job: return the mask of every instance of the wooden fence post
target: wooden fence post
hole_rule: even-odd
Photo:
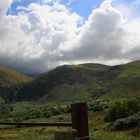
[[[72,122],[72,128],[77,130],[77,134],[78,140],[89,140],[89,135],[88,120],[88,114],[87,107],[87,103],[78,103],[74,104],[71,104],[71,108]]]

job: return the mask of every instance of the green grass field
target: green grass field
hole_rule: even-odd
[[[8,110],[10,106],[10,110],[9,112],[5,112],[6,108],[6,104],[5,106],[5,110],[3,110],[3,112],[8,114],[3,114],[2,110],[0,110],[0,121],[4,121],[31,122],[66,122],[71,121],[71,117],[69,109],[69,104],[71,104],[67,102],[63,103],[58,103],[56,102],[44,104],[32,102],[18,102],[20,103],[15,103],[7,105]],[[88,109],[89,123],[90,139],[93,140],[139,140],[140,138],[140,128],[136,127],[124,130],[120,129],[121,130],[112,130],[108,129],[109,124],[110,123],[105,121],[105,118],[110,108],[114,105],[115,105],[116,101],[100,100],[98,100],[94,101],[88,102]],[[54,140],[54,132],[56,129],[60,129],[63,127],[36,127],[26,128],[24,127],[20,128],[17,126],[6,126],[2,125],[4,126],[0,126],[0,140]],[[120,107],[118,105],[117,108],[117,114],[121,114],[118,111],[125,112],[124,108],[125,109],[131,113],[129,115],[135,115],[130,118],[125,120],[125,122],[128,121],[128,122],[132,120],[132,118],[137,119],[135,114],[132,111],[136,109],[136,114],[139,110],[139,103],[140,99],[134,98],[135,99],[123,100],[125,99],[119,100],[120,104],[121,102]],[[126,103],[132,107],[127,108]],[[116,113],[114,112],[116,109],[114,109],[112,113]],[[125,116],[118,116],[121,117],[126,117],[126,113]]]
[[[106,125],[106,123],[104,123],[104,117],[105,113],[103,112],[99,112],[95,113],[89,113],[89,120],[90,136],[91,140],[139,140],[140,138],[140,137],[136,136],[135,134],[137,130],[134,129],[126,131],[121,131],[111,132],[103,129]],[[3,129],[1,125],[0,134],[0,139],[3,140],[54,140],[54,132],[56,129],[60,129],[63,127],[41,127],[23,128],[6,128],[6,126],[4,126],[3,125]],[[51,117],[47,119],[37,119],[33,121],[44,121],[48,122],[61,121],[66,121],[70,120],[70,115],[68,114],[61,114],[63,115],[58,115]],[[140,134],[140,129],[139,132]],[[4,128],[5,127],[5,130]]]

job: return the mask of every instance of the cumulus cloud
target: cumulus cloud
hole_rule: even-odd
[[[55,65],[56,65],[56,62],[50,62],[54,60],[53,56],[57,51],[57,47],[65,41],[71,39],[73,35],[77,28],[77,25],[82,19],[78,14],[69,12],[65,6],[58,3],[53,4],[53,6],[36,3],[31,3],[26,9],[23,7],[18,7],[18,9],[23,9],[18,12],[18,15],[9,15],[4,17],[0,27],[0,63],[17,69],[24,72],[42,72]],[[7,8],[3,8],[1,13],[4,14]],[[8,4],[7,7],[8,9]],[[57,62],[57,57],[56,60]]]
[[[12,0],[0,0],[0,18],[2,19],[5,15],[8,9],[12,2]]]
[[[100,62],[106,64],[117,64],[131,60],[140,59],[140,48],[140,42],[139,38],[140,34],[140,29],[138,28],[140,25],[140,18],[135,19],[131,20],[124,18],[123,14],[118,10],[111,5],[111,1],[107,0],[102,3],[100,7],[92,11],[87,21],[82,26],[78,26],[83,22],[82,16],[81,18],[77,13],[72,12],[65,6],[59,3],[57,0],[52,3],[54,4],[47,4],[51,0],[43,0],[42,3],[32,3],[27,6],[29,7],[16,7],[20,11],[15,15],[6,15],[6,12],[11,2],[10,0],[6,0],[6,3],[0,3],[0,16],[1,20],[0,33],[0,63],[11,67],[25,73],[38,73],[47,71],[48,69],[52,68],[61,64],[66,64],[88,62]]]
[[[88,20],[82,28],[75,41],[73,44],[70,42],[66,42],[65,46],[68,46],[63,49],[62,47],[63,56],[62,54],[62,59],[70,61],[73,60],[81,60],[84,62],[88,61],[93,62],[99,62],[107,64],[118,64],[124,62],[126,62],[132,60],[140,59],[139,53],[140,53],[139,49],[140,43],[139,37],[140,35],[140,29],[137,28],[140,26],[140,19],[135,19],[131,20],[125,19],[123,15],[120,11],[116,9],[111,6],[111,1],[106,1],[102,3],[102,5],[97,9],[92,11],[91,15],[90,15]]]
[[[52,3],[59,2],[59,0],[41,0],[41,2],[46,3]]]

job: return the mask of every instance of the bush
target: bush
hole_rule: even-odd
[[[108,108],[108,103],[104,101],[95,101],[91,103],[88,105],[88,111],[96,112],[101,111],[103,111]]]
[[[127,106],[125,102],[115,102],[109,110],[105,118],[105,121],[108,122],[112,122],[118,119],[127,117],[129,114],[129,112]]]
[[[130,117],[128,116],[136,114],[139,110],[140,112],[140,100],[138,99],[130,99],[132,100],[123,101],[119,101],[114,103],[109,109],[105,118],[105,122],[113,122],[118,119]]]
[[[104,109],[102,105],[98,104],[99,105],[95,105],[92,109],[93,112],[103,111]]]
[[[128,118],[124,118],[118,119],[113,123],[110,123],[109,128],[109,130],[128,130],[132,128],[134,128],[138,127],[136,128],[140,127],[140,112],[137,113],[137,114],[129,116]]]
[[[21,119],[21,121],[26,120],[40,118],[48,118],[54,115],[59,115],[64,114],[69,112],[70,108],[69,106],[61,105],[54,105],[56,106],[48,105],[42,105],[37,107],[26,108],[22,113],[22,111],[17,113],[12,116],[11,114],[11,117],[15,118],[13,119],[16,120],[20,121]]]
[[[5,118],[9,116],[9,112],[13,110],[13,108],[11,106],[4,103],[1,103],[0,106],[0,116],[1,118]]]

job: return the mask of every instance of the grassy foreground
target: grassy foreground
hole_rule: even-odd
[[[100,112],[96,113],[90,113],[89,116],[90,137],[91,140],[139,140],[140,138],[140,137],[136,136],[137,131],[139,131],[140,134],[140,130],[132,129],[133,130],[123,131],[112,131],[114,132],[108,131],[103,129],[106,124],[104,122],[104,114],[103,112]],[[33,127],[31,128],[12,128],[0,129],[0,140],[54,140],[54,131],[57,129],[61,129],[61,127]],[[70,119],[70,118],[69,114],[64,114],[62,115],[57,115],[48,119],[45,120],[48,121],[60,121],[60,118],[64,120],[61,121],[66,121]],[[40,120],[41,122],[41,119]]]
[[[132,98],[134,99],[116,100],[118,101],[99,100],[88,102],[89,124],[90,136],[90,140],[140,140],[140,103],[140,98]],[[0,115],[0,121],[5,121],[10,122],[8,121],[21,122],[64,122],[71,121],[70,108],[69,103],[63,103],[59,104],[55,103],[40,104],[28,102],[21,102],[7,105],[5,104],[1,104]],[[20,128],[17,126],[0,126],[0,140],[54,140],[54,131],[57,129],[61,129],[61,127],[38,127],[26,128],[24,127]]]

